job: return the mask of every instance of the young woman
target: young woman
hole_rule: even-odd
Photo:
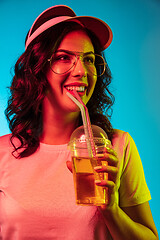
[[[0,137],[0,239],[7,240],[41,239],[45,240],[54,239],[98,240],[145,239],[158,239],[158,235],[151,213],[148,202],[151,198],[146,183],[140,158],[134,142],[128,133],[113,129],[109,119],[109,114],[104,116],[104,110],[109,110],[113,104],[114,98],[108,89],[111,81],[111,75],[108,67],[102,55],[102,51],[108,47],[112,39],[112,32],[108,25],[99,19],[92,17],[78,17],[68,6],[58,5],[45,10],[34,22],[26,38],[26,49],[15,65],[15,74],[11,87],[11,95],[6,112],[12,134]],[[112,148],[108,148],[104,157],[109,165],[95,171],[100,172],[106,172],[110,175],[108,181],[104,180],[97,184],[103,187],[109,187],[109,203],[100,207],[92,206],[79,206],[75,204],[73,182],[71,168],[70,154],[67,147],[70,137],[75,128],[82,124],[79,108],[72,101],[67,95],[67,91],[72,92],[75,88],[88,108],[92,124],[98,125],[106,131],[112,143]]]

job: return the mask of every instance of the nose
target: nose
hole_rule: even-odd
[[[74,67],[72,71],[72,76],[81,78],[85,76],[87,76],[87,71],[85,66],[83,62],[80,57],[77,57],[77,59],[75,63]]]

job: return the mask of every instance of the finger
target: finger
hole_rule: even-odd
[[[94,170],[99,173],[102,172],[104,172],[112,174],[117,175],[118,171],[118,168],[113,166],[108,166],[110,165],[106,166],[98,166],[94,167]]]
[[[113,190],[115,186],[115,183],[113,181],[105,180],[95,180],[95,184],[98,186],[105,187],[107,187],[111,190]]]
[[[117,167],[109,166],[98,166],[94,168],[95,171],[100,174],[101,173],[109,174],[108,175],[108,180],[110,180],[114,182],[116,182],[116,181],[118,174],[118,169]]]
[[[102,158],[102,156],[97,158],[101,161],[106,161],[110,164],[108,165],[117,166],[118,164],[118,158],[115,156],[109,153],[104,153]]]
[[[105,147],[102,152],[98,152],[97,155],[98,156],[103,158],[104,154],[104,153],[108,153],[113,155],[113,156],[117,157],[117,154],[115,150],[111,147]]]
[[[73,172],[72,169],[72,162],[70,161],[66,161],[67,168],[71,171],[69,172]]]
[[[106,147],[105,150],[106,153],[109,153],[115,156],[116,157],[117,157],[117,153],[116,152],[113,148],[109,147]]]

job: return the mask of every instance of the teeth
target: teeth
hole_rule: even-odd
[[[66,89],[70,91],[76,90],[77,91],[81,92],[85,91],[85,87],[83,86],[78,87],[80,86],[66,86]]]

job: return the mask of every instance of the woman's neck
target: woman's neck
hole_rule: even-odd
[[[53,114],[43,114],[43,129],[42,134],[40,138],[40,141],[47,144],[56,145],[68,143],[71,135],[72,133],[78,125],[79,117],[79,112],[70,113],[66,115],[58,113],[54,114],[54,112],[51,113]]]

